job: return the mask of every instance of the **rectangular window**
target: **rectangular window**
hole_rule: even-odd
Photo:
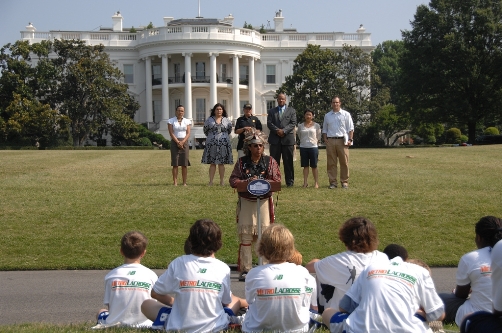
[[[196,81],[193,82],[204,82],[205,80],[205,62],[196,62]]]
[[[225,82],[227,79],[227,65],[225,64],[221,64],[221,68],[220,72],[221,80],[220,82]]]
[[[176,83],[180,83],[182,82],[181,77],[180,71],[181,65],[180,63],[175,63],[174,66],[174,82]]]
[[[153,102],[153,122],[156,123],[160,122],[162,119],[162,108],[161,101],[155,100]]]
[[[266,65],[266,83],[269,84],[275,84],[276,82],[276,66],[274,65]]]
[[[206,117],[206,100],[203,98],[197,98],[196,101],[196,110],[194,122],[194,125],[203,125]]]
[[[228,113],[227,104],[227,100],[225,99],[224,98],[221,102],[221,103],[224,107],[226,111],[227,109],[227,115]]]
[[[276,107],[276,100],[267,100],[267,110],[269,110]]]
[[[247,85],[249,81],[249,66],[247,65],[240,65],[239,68],[239,83],[242,84]]]
[[[176,109],[179,105],[183,104],[181,102],[181,99],[175,99],[174,102],[174,109]]]
[[[134,67],[133,65],[125,64],[123,65],[124,77],[124,83],[126,83],[130,84],[134,83]]]
[[[161,69],[161,65],[152,65],[152,85],[161,85],[162,83]]]

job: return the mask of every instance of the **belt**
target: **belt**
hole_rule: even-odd
[[[328,137],[328,139],[344,139],[344,137],[342,136],[340,137]]]

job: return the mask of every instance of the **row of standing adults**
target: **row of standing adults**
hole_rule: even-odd
[[[340,163],[340,181],[342,188],[348,188],[349,172],[349,147],[353,142],[354,127],[351,114],[341,108],[341,102],[339,97],[333,97],[332,102],[332,110],[325,115],[322,131],[322,135],[326,145],[327,167],[330,189],[338,188],[338,163]],[[268,110],[267,119],[267,126],[270,131],[268,142],[270,146],[270,155],[280,166],[281,158],[284,165],[284,176],[287,187],[294,186],[294,171],[293,158],[296,139],[297,114],[294,108],[286,105],[286,97],[283,93],[277,96],[277,107]],[[232,131],[232,122],[228,119],[226,111],[222,104],[218,103],[213,108],[210,116],[204,123],[203,131],[207,138],[201,162],[205,164],[210,164],[209,173],[209,185],[213,185],[214,176],[218,168],[220,185],[224,186],[225,164],[233,164],[230,135]],[[189,153],[190,121],[184,117],[184,107],[180,105],[176,109],[176,116],[168,120],[168,129],[172,140],[171,149],[171,161],[173,181],[174,186],[178,184],[178,167],[182,166],[182,175],[183,185],[187,186],[187,168],[190,164]],[[319,151],[317,146],[321,140],[321,127],[313,121],[315,115],[312,110],[304,110],[305,121],[298,125],[298,136],[300,140],[300,150],[301,166],[303,170],[303,187],[307,187],[310,167],[314,178],[314,187],[319,188],[317,163]],[[252,114],[252,104],[244,104],[244,115],[237,119],[234,132],[239,135],[237,149],[239,158],[244,156],[243,149],[245,132],[252,128],[261,131],[263,130],[260,120]]]

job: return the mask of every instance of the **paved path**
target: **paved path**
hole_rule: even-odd
[[[0,325],[34,322],[61,323],[81,322],[92,321],[99,309],[103,306],[104,278],[108,271],[94,270],[79,270],[75,271],[0,271]],[[456,268],[432,268],[432,274],[438,292],[444,292],[451,291],[455,284],[455,278]],[[233,294],[244,298],[244,283],[238,281],[238,273],[232,271],[231,281]],[[154,270],[159,276],[165,270]]]

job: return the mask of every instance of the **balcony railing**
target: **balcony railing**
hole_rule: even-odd
[[[371,46],[371,33],[345,33],[341,32],[327,33],[271,33],[261,34],[257,31],[234,27],[204,26],[177,26],[175,27],[162,27],[141,31],[137,33],[104,31],[94,32],[53,31],[45,32],[21,31],[21,39],[28,40],[33,43],[43,40],[60,39],[71,39],[84,40],[90,45],[102,44],[106,46],[136,47],[146,43],[182,40],[210,40],[242,42],[268,47],[305,47],[309,44],[320,45],[324,47],[340,47],[345,44],[356,46]]]
[[[210,76],[191,76],[192,80],[192,83],[210,83]],[[168,77],[168,83],[170,84],[181,83],[185,83],[185,75],[181,76],[172,76]],[[217,75],[217,83],[222,83],[233,84],[233,77],[226,76],[221,79]],[[152,85],[162,85],[162,78],[152,78]],[[248,85],[249,83],[248,79],[241,78],[239,81],[239,85]]]

